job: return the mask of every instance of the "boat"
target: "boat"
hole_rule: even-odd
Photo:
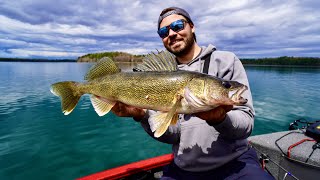
[[[249,137],[249,143],[257,152],[260,162],[262,168],[276,179],[296,180],[301,179],[316,180],[320,179],[320,120],[318,121],[309,122],[303,119],[298,119],[291,123],[290,123],[288,131],[279,132],[253,136]],[[162,175],[162,168],[173,161],[173,154],[166,154],[160,156],[151,158],[144,160],[117,167],[83,177],[77,179],[81,180],[132,179],[160,179]]]
[[[277,179],[299,179],[316,180],[320,179],[320,120],[311,122],[309,122],[303,119],[299,119],[289,124],[289,131],[278,132],[274,133],[253,136],[248,138],[252,147],[255,148],[260,158],[261,167]]]
[[[173,161],[173,154],[166,154],[164,155],[163,155],[132,163],[114,168],[100,172],[96,173],[83,177],[82,177],[77,180],[106,180],[127,179],[137,179],[141,180],[148,179],[160,179],[162,175],[162,168],[167,165],[172,161]]]

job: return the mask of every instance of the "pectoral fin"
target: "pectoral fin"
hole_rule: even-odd
[[[170,125],[174,125],[177,124],[179,118],[177,112],[176,115],[175,113],[173,117]]]
[[[164,120],[165,122],[168,113],[164,112],[156,112],[156,113],[151,115],[148,121],[150,126],[151,131],[154,132],[161,126],[161,124],[165,123]]]
[[[93,95],[91,95],[90,99],[93,106],[96,112],[99,116],[103,116],[108,113],[115,104],[116,102],[104,100],[100,100],[97,96]]]
[[[166,131],[168,129],[169,125],[174,123],[175,125],[178,120],[178,116],[176,112],[178,107],[180,104],[181,97],[179,95],[179,97],[174,100],[176,100],[173,106],[169,112],[167,113],[159,112],[150,117],[150,121],[152,121],[152,125],[150,125],[152,132],[156,131],[155,132],[154,135],[155,137],[159,137],[163,135]]]

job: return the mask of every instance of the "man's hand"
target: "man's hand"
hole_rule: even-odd
[[[115,115],[122,117],[132,117],[136,120],[141,120],[145,115],[145,111],[142,109],[127,105],[123,103],[119,102],[117,102],[113,107],[111,110]]]
[[[221,105],[214,109],[204,112],[195,113],[194,115],[206,121],[210,124],[218,124],[224,120],[226,116],[226,113],[232,110],[233,106],[231,105]]]

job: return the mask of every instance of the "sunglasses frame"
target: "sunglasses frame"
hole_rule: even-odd
[[[161,28],[157,31],[158,35],[163,39],[167,37],[169,34],[170,29],[174,31],[174,32],[178,32],[184,29],[185,27],[185,23],[188,23],[188,21],[184,19],[180,19],[178,20],[177,20],[173,22],[167,26],[165,26]],[[182,28],[175,30],[174,25],[177,25],[175,24],[179,22],[180,20],[183,24],[182,23]],[[161,31],[165,30],[163,29],[167,30],[166,33],[165,32],[162,36]]]

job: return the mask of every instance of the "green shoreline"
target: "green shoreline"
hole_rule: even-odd
[[[320,58],[316,57],[295,57],[281,56],[283,57],[271,58],[266,58],[250,59],[246,59],[242,58],[241,61],[244,65],[248,64],[257,65],[279,66],[315,66],[320,67]]]
[[[248,67],[252,66],[257,67],[292,67],[307,68],[320,68],[320,65],[279,65],[263,64],[243,64],[243,66]]]
[[[114,52],[107,52],[109,53],[104,53],[90,54],[80,57],[76,59],[37,59],[9,58],[0,58],[0,62],[87,62],[92,63],[97,62],[100,58],[104,57],[108,57],[113,58],[115,62],[120,63],[138,63],[142,61],[143,55],[132,55],[128,53]],[[240,58],[242,64],[248,66],[252,65],[267,66],[288,66],[311,67],[320,67],[320,58],[316,57],[295,57],[281,56],[283,57],[271,58],[254,58],[250,59],[246,58]]]

